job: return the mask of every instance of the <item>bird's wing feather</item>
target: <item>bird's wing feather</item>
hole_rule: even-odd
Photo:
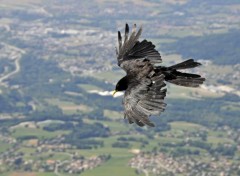
[[[154,115],[160,114],[165,109],[166,105],[164,102],[164,99],[166,95],[166,89],[161,89],[165,86],[164,79],[164,74],[159,76],[151,79],[147,78],[138,83],[130,85],[128,89],[126,91],[124,97],[124,109],[125,107],[124,116],[126,118],[128,118],[129,123],[135,123],[140,126],[148,125],[149,126],[154,126],[154,124],[149,120],[149,116]]]
[[[118,31],[118,44],[117,55],[118,65],[122,68],[127,72],[132,68],[127,67],[129,66],[128,62],[129,60],[142,59],[147,59],[153,64],[157,63],[161,63],[161,57],[159,52],[155,49],[155,45],[151,42],[146,40],[140,41],[139,42],[139,38],[142,32],[142,28],[141,26],[137,32],[136,29],[136,25],[133,26],[133,28],[132,32],[129,37],[129,27],[127,23],[125,29],[124,41],[122,38],[121,33],[122,32]],[[123,64],[123,62],[127,62],[128,63]],[[135,63],[130,63],[133,64]]]

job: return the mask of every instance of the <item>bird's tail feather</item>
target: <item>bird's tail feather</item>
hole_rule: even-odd
[[[196,62],[192,59],[187,60],[185,61],[169,67],[167,68],[172,69],[178,70],[185,69],[193,68],[197,67],[201,65],[201,63]]]
[[[200,63],[196,62],[192,59],[190,59],[188,60],[175,65],[168,67],[158,67],[157,70],[165,75],[165,81],[178,85],[188,87],[199,87],[205,80],[206,79],[200,76],[200,75],[189,73],[183,73],[177,70],[185,69],[194,68],[201,65]]]
[[[182,74],[181,72],[175,72],[177,73],[181,73],[179,74],[174,74],[175,78],[176,79],[172,79],[166,80],[169,82],[180,86],[191,87],[199,87],[205,80],[205,78],[203,78],[199,75],[187,73]]]

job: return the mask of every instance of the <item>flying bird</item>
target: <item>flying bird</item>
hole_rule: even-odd
[[[196,74],[179,72],[179,70],[194,68],[200,66],[201,64],[191,59],[185,61],[169,67],[159,66],[162,61],[160,53],[155,49],[155,45],[150,41],[144,40],[140,41],[139,38],[142,32],[142,26],[138,30],[135,23],[131,32],[129,35],[129,27],[126,23],[125,30],[125,34],[123,39],[120,31],[118,31],[118,47],[116,50],[118,66],[125,70],[126,74],[122,79],[120,79],[116,85],[113,95],[119,91],[125,91],[123,100],[124,112],[124,118],[127,118],[130,124],[135,123],[139,126],[147,125],[153,127],[154,125],[149,118],[152,115],[157,115],[164,111],[166,106],[164,100],[167,91],[165,82],[169,82],[180,86],[191,87],[197,87],[203,83],[206,79]]]

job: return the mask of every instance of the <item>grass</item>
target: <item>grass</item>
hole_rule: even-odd
[[[239,103],[229,102],[228,103],[228,104],[224,106],[221,107],[221,109],[229,111],[239,111],[240,110],[240,106]]]
[[[228,65],[221,65],[209,64],[206,66],[202,66],[201,68],[201,72],[203,73],[207,73],[207,75],[212,76],[206,80],[208,83],[217,85],[221,85],[223,84],[219,84],[218,80],[220,79],[224,79],[222,77],[222,75],[232,75],[235,70],[237,71],[237,70],[234,66]],[[240,83],[240,81],[235,79],[229,79],[228,82],[230,82],[230,87],[235,87],[236,89]],[[213,76],[217,78],[215,78],[213,80]]]
[[[183,87],[172,84],[168,84],[167,97],[167,98],[174,99],[193,99],[197,100],[201,98],[202,97],[213,98],[217,98],[222,96],[223,95],[217,92],[211,92],[200,87],[199,88],[195,88]]]
[[[54,157],[52,157],[48,159],[55,160],[59,160],[64,161],[62,160],[67,160],[71,159],[71,156],[69,154],[65,153],[55,152],[53,156]]]
[[[131,125],[124,123],[124,121],[123,116],[121,121],[121,118],[119,122],[118,120],[116,121],[117,120],[113,121],[103,121],[88,119],[83,119],[84,122],[92,124],[97,122],[101,122],[102,124],[107,126],[109,127],[111,131],[124,131],[131,130],[132,126],[131,128]]]
[[[17,0],[19,1],[13,0],[1,0],[1,4],[8,4],[13,6],[20,5],[28,5],[35,4],[39,4],[44,1],[42,0]]]
[[[123,114],[122,114],[119,112],[105,109],[104,112],[104,116],[108,118],[113,120],[122,119]]]
[[[37,121],[37,125],[41,127],[42,128],[49,125],[50,124],[62,124],[66,122],[59,120],[47,120],[38,122]]]
[[[17,0],[19,1],[13,0],[1,0],[0,9],[2,8],[4,9],[8,8],[9,9],[21,9],[32,8],[36,6],[37,5],[41,4],[44,1],[42,0]]]
[[[124,119],[123,118],[121,123],[121,121],[116,122],[118,121],[113,122],[109,121],[104,122],[104,124],[108,126],[110,129],[110,130],[115,131],[125,131],[131,129],[130,125],[125,125],[127,124],[123,123]]]
[[[19,152],[24,152],[22,153],[29,155],[27,154],[34,153],[36,149],[34,148],[25,147],[21,147],[18,151]]]
[[[44,130],[40,128],[29,128],[23,127],[19,127],[12,130],[12,136],[16,138],[20,137],[33,136],[34,136],[39,139],[46,139],[56,137],[56,136],[69,133],[68,131],[59,131],[49,132]]]
[[[206,128],[202,126],[197,124],[186,122],[181,122],[177,121],[175,122],[171,122],[170,124],[172,129],[179,130],[183,130],[194,131],[198,130],[202,128]]]
[[[48,172],[44,172],[42,173],[37,173],[37,175],[35,176],[58,176],[56,174],[51,172],[52,173]]]
[[[148,40],[150,41],[157,46],[160,45],[160,46],[165,44],[168,43],[172,43],[176,41],[175,39],[165,38],[149,38]]]
[[[118,157],[113,157],[108,161],[102,165],[92,170],[89,170],[83,173],[82,176],[113,176],[111,175],[118,176],[137,176],[134,169],[130,168],[128,165],[128,163],[131,158],[131,156],[125,157],[121,157],[122,156]],[[138,176],[143,176],[142,174]]]
[[[130,145],[130,147],[128,148],[114,148],[113,149],[112,144],[118,141],[117,138],[122,137],[129,138],[127,137],[132,137],[132,135],[118,135],[114,136],[111,136],[107,138],[94,138],[97,140],[103,140],[104,142],[104,147],[95,149],[87,150],[77,150],[73,151],[76,152],[80,155],[87,157],[95,156],[103,154],[111,154],[111,156],[115,158],[124,157],[128,157],[133,156],[132,151],[132,149],[140,149],[142,143],[137,141],[127,141]],[[154,149],[152,148],[158,145],[158,141],[152,140],[148,140],[146,136],[142,135],[137,135],[133,137],[137,139],[139,139],[140,138],[150,142],[149,143],[144,149],[145,151]],[[119,142],[121,142],[120,140]]]
[[[168,86],[167,96],[168,98],[179,99],[193,99],[190,94],[191,88],[181,87],[172,84]]]
[[[223,143],[221,144],[228,143],[233,143],[233,141],[231,139],[222,137],[210,136],[207,138],[207,142],[210,143],[211,143],[216,146],[218,144]]]
[[[227,133],[223,131],[217,131],[209,130],[208,135],[210,136],[214,136],[222,138],[227,138]]]
[[[109,82],[114,83],[116,82],[124,76],[125,76],[125,75],[124,71],[119,69],[119,70],[112,72],[114,71],[109,71],[101,72],[97,74],[95,74],[89,75],[95,78],[100,80],[104,80]]]
[[[1,176],[56,176],[56,174],[48,172],[38,172],[40,173],[34,172],[11,172],[9,173],[1,174]]]
[[[75,97],[82,97],[83,95],[83,94],[75,92],[67,91],[63,92],[67,95]]]
[[[89,84],[78,84],[79,87],[87,91],[96,90],[97,90],[101,91],[102,89],[96,86]]]
[[[159,139],[156,145],[155,146],[159,145],[157,144],[160,143],[158,144],[172,143],[177,143],[182,141],[182,139],[171,137],[160,137],[157,139]]]
[[[81,112],[88,113],[92,111],[93,110],[92,108],[87,106],[83,104],[76,104],[69,101],[66,101],[55,98],[51,98],[53,99],[45,99],[48,103],[53,105],[57,106],[62,109],[65,114],[71,114],[78,113],[79,111]]]
[[[140,150],[145,151],[152,151],[153,149],[154,148],[158,146],[159,145],[158,142],[159,144],[162,140],[163,143],[162,139],[164,138],[158,138],[153,140],[149,140],[146,138],[148,140],[149,144],[147,145],[142,149]]]
[[[13,172],[9,173],[3,176],[37,176],[35,172]]]
[[[0,141],[0,153],[4,152],[11,147],[11,144],[6,143],[2,141]]]
[[[45,152],[39,155],[33,155],[31,156],[29,151],[28,155],[26,152],[23,151],[25,150],[18,150],[23,152],[25,153],[24,159],[29,160],[31,160],[38,161],[40,158],[45,161],[50,160],[55,160],[59,161],[70,160],[71,158],[70,154],[66,153],[58,152]],[[29,149],[31,149],[30,147]],[[33,151],[32,153],[34,153]]]
[[[175,29],[171,30],[167,33],[173,37],[184,38],[184,37],[193,36],[200,36],[202,35],[202,31],[198,31],[190,29]]]
[[[0,20],[0,24],[2,25],[5,24],[3,25],[8,25],[12,23],[14,21],[12,19],[8,18],[1,18]],[[1,6],[0,4],[0,8],[1,10]]]
[[[75,106],[77,105],[73,103],[68,101],[64,101],[56,98],[53,98],[49,99],[44,99],[50,104],[55,105],[60,107],[65,106]]]
[[[86,150],[80,150],[79,153],[81,155],[88,157],[94,156],[102,154],[110,154],[114,157],[127,157],[132,154],[130,154],[130,149],[132,148],[113,148],[112,145],[115,141],[116,142],[118,137],[121,137],[119,136],[110,136],[112,137],[104,138],[97,138],[104,141],[104,147],[95,149],[90,150],[92,151]]]

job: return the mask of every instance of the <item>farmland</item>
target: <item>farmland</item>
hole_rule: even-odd
[[[97,0],[92,2],[72,0],[68,1],[32,0],[11,1],[2,0],[0,4],[0,119],[0,175],[7,176],[57,176],[61,175],[72,176],[82,175],[87,176],[118,176],[127,175],[131,176],[180,175],[214,175],[218,174],[235,176],[240,175],[239,164],[240,155],[239,116],[239,98],[240,94],[239,79],[239,36],[239,2],[233,0],[227,1],[203,1],[196,4],[193,0],[177,1],[140,1],[103,1]],[[154,43],[160,52],[165,66],[171,65],[192,57],[202,63],[201,67],[191,70],[190,72],[203,75],[206,79],[204,85],[198,88],[188,88],[167,84],[166,109],[160,116],[153,116],[149,118],[156,124],[155,128],[145,127],[141,128],[128,122],[123,116],[122,97],[112,97],[111,92],[115,87],[116,82],[126,73],[117,66],[115,47],[118,29],[122,31],[126,22],[143,26],[143,33],[141,39],[146,38]]]

